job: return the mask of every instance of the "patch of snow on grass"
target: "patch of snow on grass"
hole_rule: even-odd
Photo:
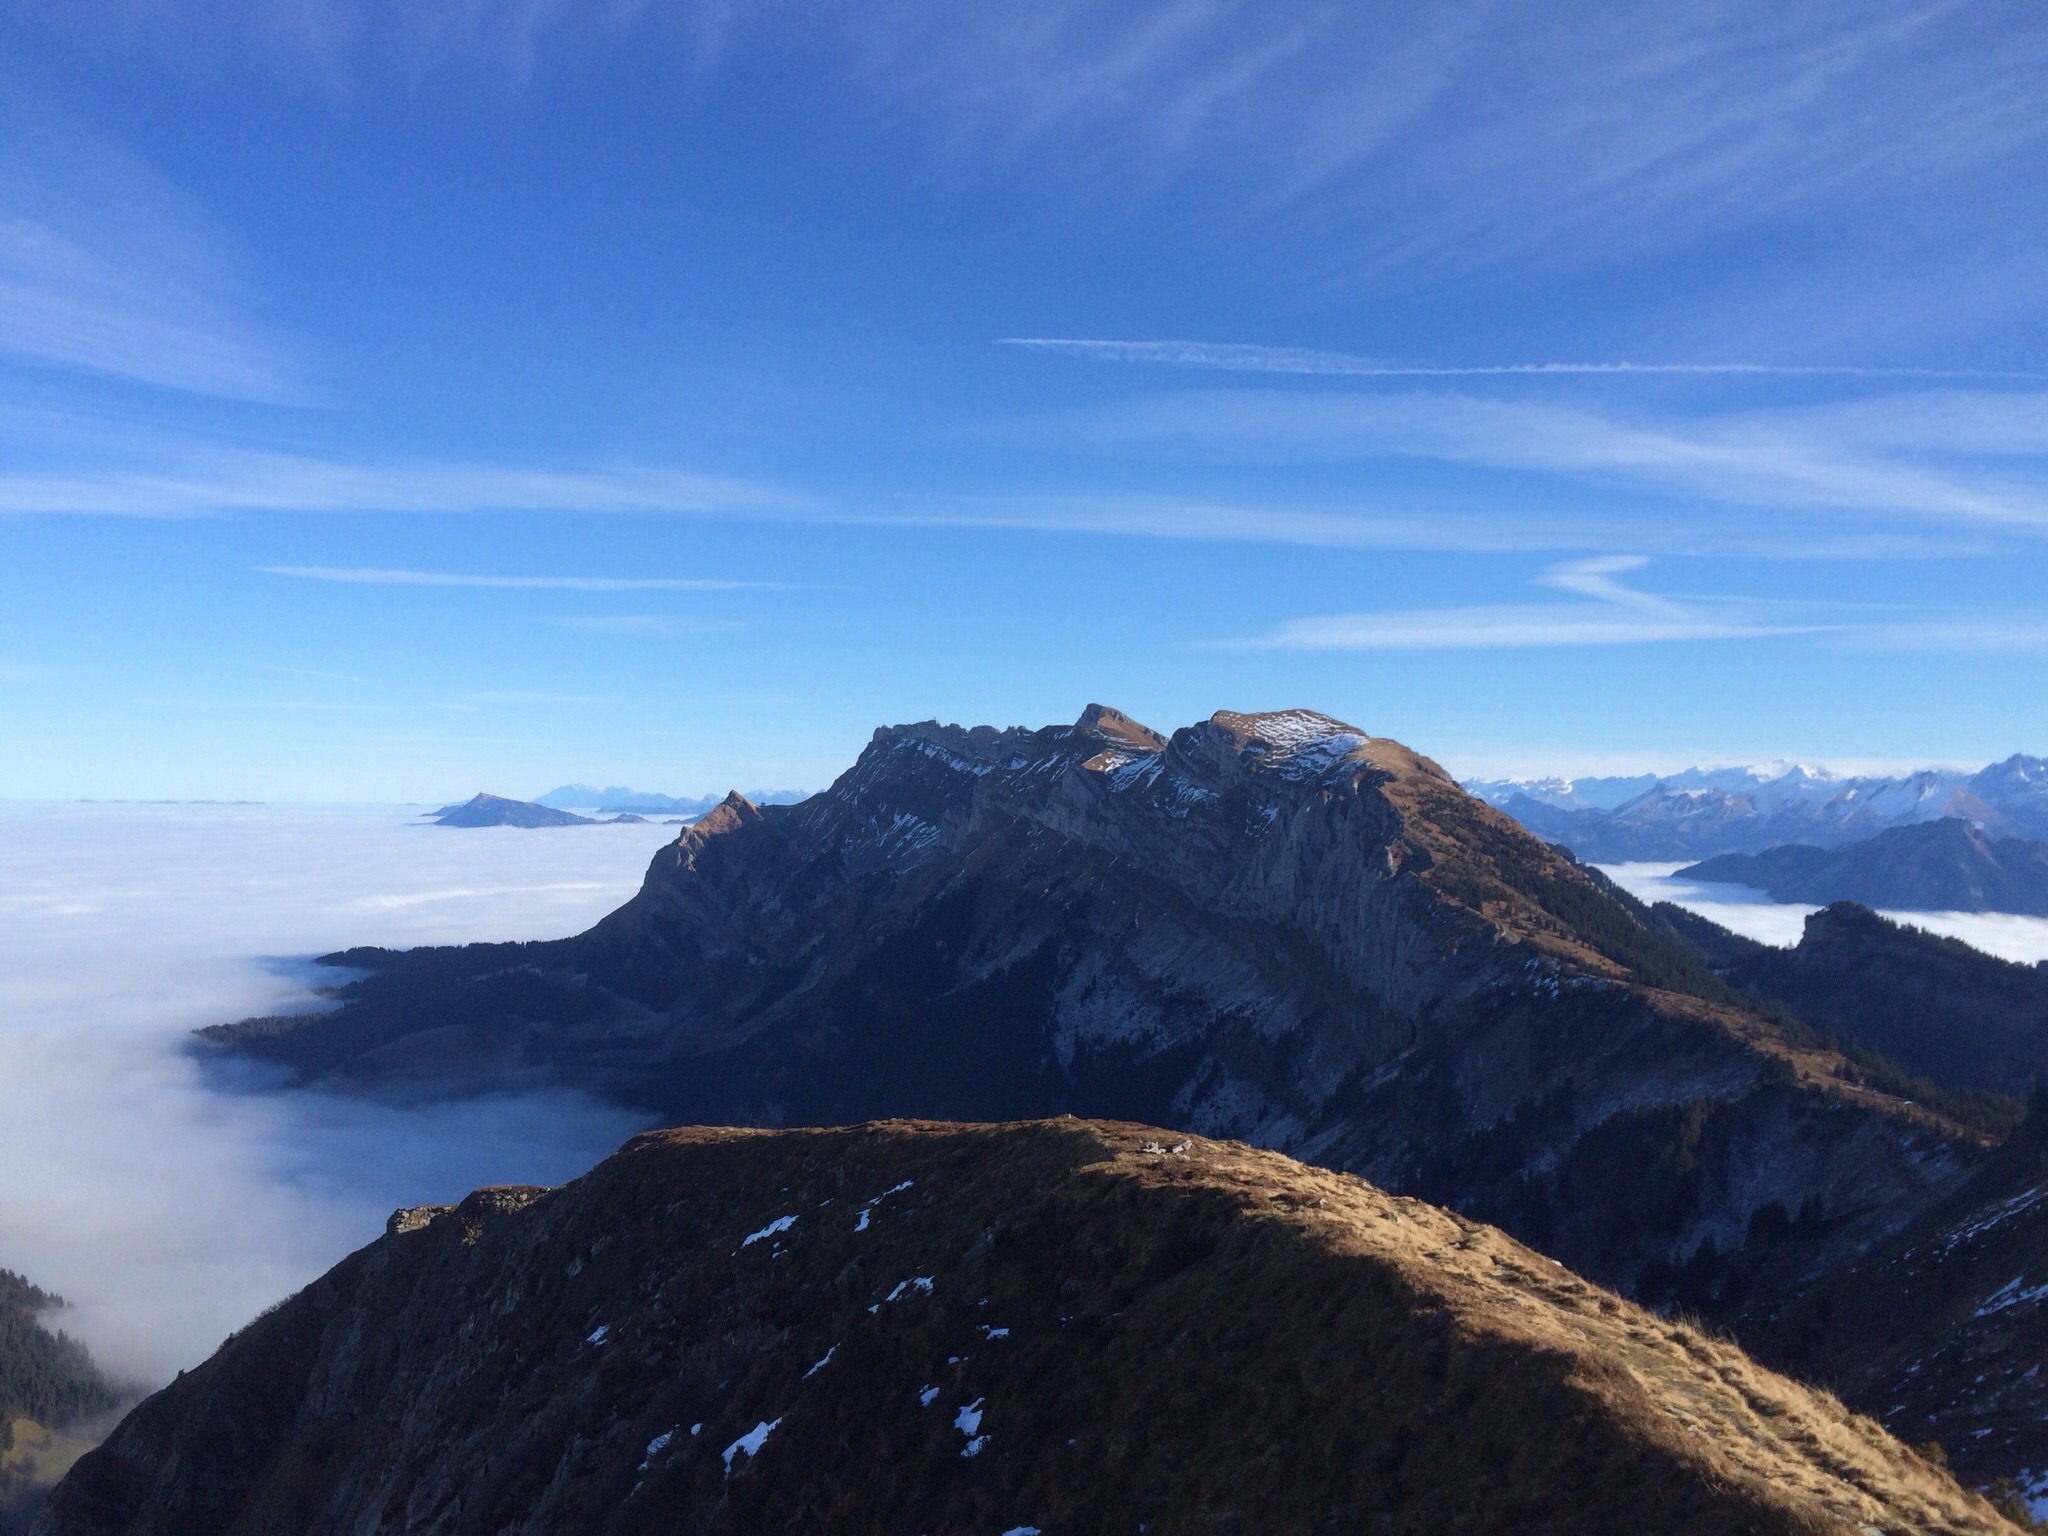
[[[973,1403],[963,1406],[958,1410],[953,1426],[966,1436],[971,1437],[976,1436],[983,1417],[983,1404],[986,1398],[977,1398]]]
[[[2017,1276],[1974,1311],[1974,1317],[1982,1318],[2010,1307],[2038,1300],[2048,1295],[2048,1283],[2021,1290],[2025,1276]]]
[[[609,1325],[600,1325],[586,1337],[586,1343],[595,1346],[604,1346],[610,1332]]]
[[[758,1454],[768,1438],[781,1421],[780,1416],[776,1420],[759,1422],[754,1429],[736,1440],[722,1452],[727,1476],[729,1476],[735,1456],[742,1453],[750,1457]]]
[[[785,1215],[772,1221],[762,1228],[748,1235],[742,1240],[741,1247],[743,1249],[758,1241],[783,1233],[791,1229],[797,1221],[796,1215]]]
[[[807,1379],[816,1374],[828,1364],[836,1353],[836,1344],[828,1348],[827,1353],[806,1371],[803,1379]]]
[[[915,1288],[929,1295],[933,1290],[933,1277],[913,1277],[898,1283],[884,1299],[887,1302],[892,1303],[898,1300],[908,1289]]]
[[[925,1386],[918,1394],[920,1406],[928,1407],[940,1395],[941,1389],[935,1386]]]
[[[641,1473],[650,1469],[654,1460],[674,1439],[677,1430],[672,1429],[659,1435],[649,1442],[646,1448],[645,1458],[638,1469]]]

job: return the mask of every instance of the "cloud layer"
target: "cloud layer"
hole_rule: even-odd
[[[1807,633],[1824,626],[1766,618],[1754,604],[1694,599],[1682,602],[1624,585],[1619,578],[1650,563],[1643,556],[1599,556],[1556,565],[1537,577],[1538,583],[1580,596],[1588,601],[1401,610],[1294,619],[1267,637],[1226,642],[1219,648],[1243,650],[1378,650],[1521,648],[1746,639]]]
[[[652,825],[455,831],[423,825],[403,808],[0,805],[0,1167],[0,1265],[24,1272],[77,1304],[62,1321],[115,1370],[153,1383],[197,1362],[230,1330],[376,1234],[394,1206],[455,1198],[483,1182],[556,1182],[580,1172],[638,1127],[632,1115],[570,1094],[550,1094],[402,1108],[305,1093],[225,1095],[209,1088],[185,1046],[191,1028],[313,1001],[303,957],[357,942],[404,944],[562,935],[585,927],[636,889],[655,846],[673,832]]]
[[[1759,942],[1785,947],[1799,943],[1806,917],[1819,908],[1814,906],[1774,903],[1764,893],[1741,886],[1676,880],[1672,874],[1684,865],[1675,863],[1643,863],[1599,866],[1631,894],[1646,902],[1669,901]],[[1884,912],[1892,920],[1962,941],[2001,958],[2027,964],[2048,960],[2048,919],[1996,913],[1923,912]]]

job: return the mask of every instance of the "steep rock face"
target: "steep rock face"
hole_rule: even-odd
[[[1792,1275],[1821,1269],[1891,1233],[1964,1177],[1977,1149],[1937,1118],[1835,1081],[1826,1054],[1787,1047],[1644,909],[1462,790],[1425,757],[1309,711],[1218,716],[1166,738],[1098,706],[1072,726],[1035,731],[924,725],[884,729],[831,791],[786,809],[730,798],[656,857],[639,895],[580,939],[334,958],[374,970],[335,1014],[212,1031],[214,1037],[344,1085],[420,1075],[482,1085],[543,1071],[643,1105],[673,1121],[802,1125],[908,1113],[984,1120],[1061,1112],[1125,1115],[1265,1144],[1495,1219],[1597,1278],[1626,1284],[1699,1251],[1740,1248],[1756,1208],[1773,1203],[1820,1213],[1779,1261]]]
[[[2011,1528],[1868,1420],[1754,1365],[1733,1347],[1619,1302],[1489,1228],[1271,1154],[1128,1126],[1069,1121],[1000,1127],[881,1125],[831,1132],[686,1131],[651,1134],[564,1190],[482,1190],[459,1206],[398,1213],[388,1235],[249,1328],[137,1410],[55,1490],[42,1536],[591,1532],[1136,1530],[1641,1533],[1992,1533]]]

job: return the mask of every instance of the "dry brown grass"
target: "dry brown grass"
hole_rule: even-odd
[[[1492,1229],[1277,1154],[1127,1124],[1062,1120],[987,1126],[894,1122],[812,1132],[692,1129],[652,1133],[562,1191],[481,1191],[452,1210],[424,1209],[144,1405],[54,1495],[52,1536],[416,1529],[444,1536],[754,1532],[1111,1533],[1386,1533],[1390,1536],[2011,1536],[1992,1508],[1835,1401],[1759,1368],[1731,1344],[1612,1296]],[[955,1416],[972,1406],[987,1441],[969,1458]],[[773,1423],[757,1454],[726,1453],[753,1428]]]
[[[1562,1361],[1566,1382],[1711,1484],[1745,1492],[1815,1531],[1926,1533],[2011,1531],[1990,1505],[1832,1396],[1757,1366],[1736,1345],[1691,1323],[1646,1312],[1494,1230],[1418,1201],[1390,1196],[1356,1178],[1300,1165],[1283,1156],[1235,1144],[1194,1141],[1186,1155],[1205,1185],[1234,1193],[1260,1220],[1287,1225],[1311,1244],[1392,1267],[1422,1296],[1441,1303],[1471,1338]],[[1089,1170],[1160,1188],[1186,1180],[1168,1158],[1132,1148],[1129,1128],[1102,1128],[1112,1156]]]

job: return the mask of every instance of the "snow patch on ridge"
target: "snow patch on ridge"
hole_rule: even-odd
[[[780,1415],[775,1421],[759,1421],[755,1428],[737,1439],[722,1452],[727,1477],[731,1474],[733,1461],[737,1455],[743,1453],[750,1457],[758,1454],[768,1438],[782,1421]]]

